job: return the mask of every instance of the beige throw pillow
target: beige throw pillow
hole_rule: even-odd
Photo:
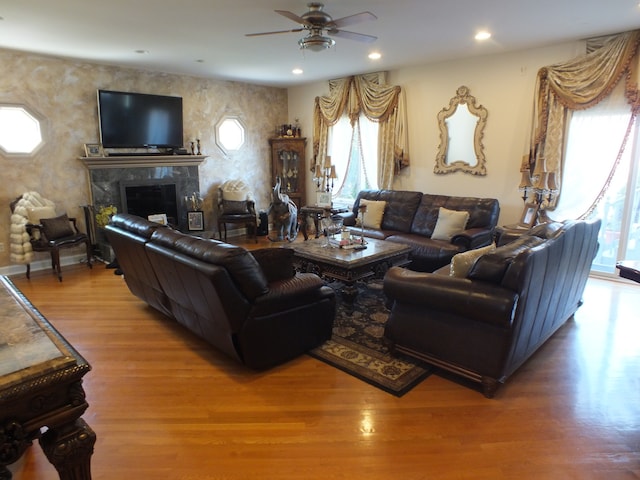
[[[364,228],[380,229],[386,205],[386,201],[377,201],[361,199],[359,203],[362,206],[366,205],[366,211],[364,214]],[[358,218],[362,218],[362,214],[358,212]]]
[[[494,243],[487,246],[471,250],[454,255],[450,265],[450,276],[462,278],[466,278],[468,273],[475,263],[481,256],[494,251],[496,247]]]
[[[462,211],[450,210],[440,206],[438,218],[431,238],[435,240],[450,240],[454,235],[459,233],[464,230],[470,214],[466,211]]]

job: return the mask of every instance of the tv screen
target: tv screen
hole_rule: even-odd
[[[183,120],[182,97],[102,90],[98,90],[98,112],[101,143],[106,148],[142,148],[146,147],[179,148],[183,147]]]

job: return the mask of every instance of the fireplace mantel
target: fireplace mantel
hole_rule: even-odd
[[[199,166],[206,157],[203,155],[175,155],[159,156],[152,155],[148,156],[119,156],[97,157],[78,157],[85,165],[89,170],[111,168],[134,168],[176,166]]]

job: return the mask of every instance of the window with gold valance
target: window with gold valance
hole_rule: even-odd
[[[329,96],[316,97],[314,106],[313,147],[312,171],[316,164],[324,165],[328,147],[329,128],[337,123],[343,115],[347,114],[352,123],[362,114],[370,120],[379,124],[378,135],[378,184],[380,188],[391,188],[394,175],[409,164],[406,111],[404,104],[404,97],[401,87],[384,85],[384,74],[376,73],[348,77],[329,81]]]
[[[587,53],[569,61],[541,68],[538,73],[535,92],[533,118],[529,154],[524,156],[521,168],[523,175],[521,189],[531,187],[539,196],[542,210],[554,210],[563,187],[571,179],[565,178],[564,159],[568,126],[575,111],[590,109],[609,96],[619,82],[624,81],[624,95],[629,106],[629,127],[620,147],[618,158],[627,143],[633,121],[640,107],[640,96],[638,92],[638,48],[640,44],[640,30],[615,35],[601,41]],[[592,198],[592,203],[585,214],[592,210],[606,189],[608,179],[604,178],[602,185],[602,190]],[[614,161],[609,177],[613,175],[617,163]],[[530,174],[530,182],[524,180]]]

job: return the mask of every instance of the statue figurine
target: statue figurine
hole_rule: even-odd
[[[280,192],[281,186],[281,179],[278,175],[276,178],[276,184],[273,189],[272,197],[272,201],[267,211],[267,214],[273,214],[273,224],[276,231],[276,238],[267,237],[272,241],[282,241],[286,240],[291,242],[296,239],[298,232],[297,207],[294,202],[290,200],[289,196]]]

